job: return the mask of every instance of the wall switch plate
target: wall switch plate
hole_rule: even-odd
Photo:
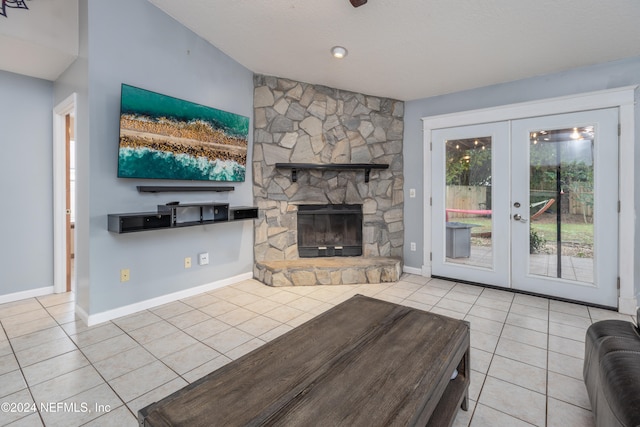
[[[206,253],[200,253],[198,256],[198,260],[200,266],[209,264],[209,254],[208,252]]]
[[[416,190],[414,189],[410,189],[409,192],[409,197],[411,198],[415,198],[416,196]]]
[[[410,250],[412,251],[416,251],[416,244],[415,242],[411,242],[410,245]]]
[[[120,272],[120,282],[126,282],[130,280],[130,271],[127,267],[127,269],[121,269]]]
[[[192,264],[191,259],[191,257],[185,257],[184,262],[184,268],[186,269],[191,268]]]

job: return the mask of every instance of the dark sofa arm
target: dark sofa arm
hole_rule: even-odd
[[[604,320],[592,324],[587,330],[585,343],[584,378],[597,427],[624,427],[640,425],[640,331],[634,323],[617,320]],[[636,315],[640,316],[640,309]]]

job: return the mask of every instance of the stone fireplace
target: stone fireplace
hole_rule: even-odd
[[[254,254],[254,277],[269,285],[336,284],[378,281],[399,276],[404,240],[403,207],[403,166],[402,149],[404,104],[400,101],[370,96],[270,76],[254,75],[254,130],[253,159],[254,197],[260,213],[255,225]],[[298,218],[306,216],[310,211],[326,209],[326,205],[341,206],[359,206],[361,210],[360,236],[361,242],[352,245],[335,240],[337,225],[316,218],[311,226],[305,218],[300,224]],[[374,164],[385,168],[359,169],[301,169],[294,171],[284,166],[291,164],[331,165]],[[307,232],[310,227],[316,229],[327,228],[328,232],[320,237],[321,243],[307,244]],[[360,246],[361,256],[346,256],[336,262],[333,257],[347,254],[346,246]],[[309,262],[307,246],[316,246],[311,249],[323,262]],[[296,281],[291,270],[305,264],[297,273]],[[356,273],[351,267],[361,265]]]
[[[299,205],[297,217],[298,243],[299,256],[304,258],[338,256],[362,256],[362,205],[328,204],[326,205]]]

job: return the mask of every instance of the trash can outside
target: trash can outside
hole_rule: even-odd
[[[470,246],[471,228],[479,225],[456,222],[446,222],[446,257],[451,258],[462,258],[470,256]]]

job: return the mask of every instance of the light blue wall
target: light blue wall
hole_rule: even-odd
[[[0,123],[1,137],[0,174],[2,205],[0,232],[4,256],[0,257],[0,296],[45,287],[53,287],[53,232],[52,209],[53,205],[52,190],[52,112],[53,94],[51,82],[7,72],[0,71]]]
[[[88,199],[88,254],[85,260],[88,274],[89,306],[83,308],[91,315],[252,271],[253,221],[247,221],[170,230],[160,230],[121,235],[107,232],[107,213],[155,211],[157,206],[173,200],[184,202],[206,201],[227,202],[233,205],[252,205],[252,179],[250,166],[244,183],[232,183],[237,188],[231,193],[181,193],[139,194],[135,187],[142,184],[190,185],[190,182],[136,180],[116,178],[119,123],[120,87],[124,83],[246,116],[252,117],[253,93],[252,73],[194,34],[145,0],[114,0],[88,3],[88,140],[77,142],[88,146],[86,156]],[[201,252],[210,252],[210,265],[197,266],[197,254]],[[131,280],[125,283],[118,281],[121,268],[130,268]],[[183,263],[186,256],[193,258],[193,268],[184,270]]]
[[[405,177],[405,230],[407,236],[414,236],[405,244],[404,260],[407,267],[421,268],[423,264],[423,229],[424,195],[423,180],[424,173],[429,173],[428,168],[423,163],[423,144],[422,117],[484,108],[613,88],[640,84],[640,57],[571,70],[565,72],[537,77],[435,97],[405,102],[405,126],[404,143]],[[636,109],[636,142],[640,137],[640,109]],[[637,212],[640,198],[640,185],[636,184],[635,208]],[[413,252],[409,250],[409,241],[417,241],[417,251]],[[636,165],[640,164],[640,147],[636,147],[635,161]],[[411,188],[416,188],[416,198],[410,198],[408,193]],[[636,276],[640,268],[640,262],[636,261]],[[640,239],[636,237],[636,248],[640,247]],[[635,177],[627,177],[638,183],[637,172]]]

